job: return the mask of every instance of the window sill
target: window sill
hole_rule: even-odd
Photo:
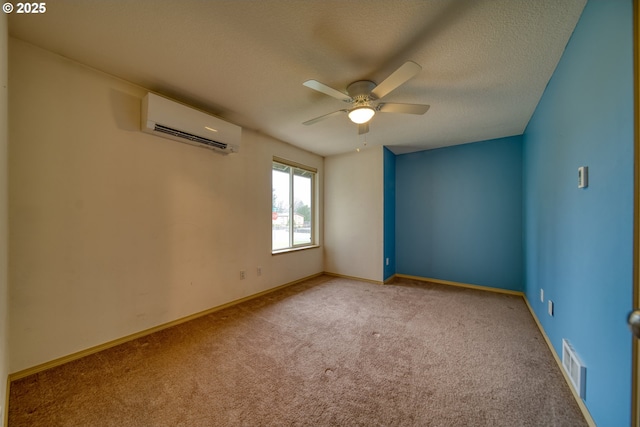
[[[301,251],[311,249],[319,248],[321,246],[319,245],[310,245],[306,246],[298,247],[281,249],[273,251],[272,250],[272,255],[278,255],[288,253]]]

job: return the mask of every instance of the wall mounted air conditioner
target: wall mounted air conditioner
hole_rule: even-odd
[[[239,151],[241,136],[241,128],[236,125],[226,122],[218,118],[195,109],[149,92],[142,100],[141,115],[141,130],[154,135],[201,147],[208,148],[224,154],[235,153]]]

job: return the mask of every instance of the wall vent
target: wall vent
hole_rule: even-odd
[[[562,359],[562,365],[568,375],[573,386],[580,398],[585,399],[586,383],[586,368],[579,359],[573,348],[567,340],[563,338]]]

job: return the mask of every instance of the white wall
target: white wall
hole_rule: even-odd
[[[7,182],[7,113],[7,41],[8,35],[6,14],[0,14],[0,21],[0,425],[4,425],[3,420],[5,411],[6,391],[6,385],[9,369],[9,345],[8,324],[9,320],[8,309],[8,282],[7,263],[8,251]]]
[[[145,90],[14,39],[9,39],[10,100],[9,152],[10,288],[10,372],[15,372],[323,271],[322,249],[313,249],[277,256],[271,256],[271,160],[274,155],[317,168],[321,184],[324,158],[253,132],[244,131],[241,152],[228,156],[139,132],[139,107]],[[247,279],[240,280],[239,270],[247,271]],[[262,267],[262,276],[255,274],[258,266]]]
[[[383,147],[372,147],[361,151],[325,158],[325,228],[324,232],[325,254],[325,271],[332,273],[383,282],[383,274]]]

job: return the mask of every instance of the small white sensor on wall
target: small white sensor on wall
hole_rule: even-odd
[[[587,166],[583,166],[578,168],[578,188],[584,188],[588,187],[588,168]]]

